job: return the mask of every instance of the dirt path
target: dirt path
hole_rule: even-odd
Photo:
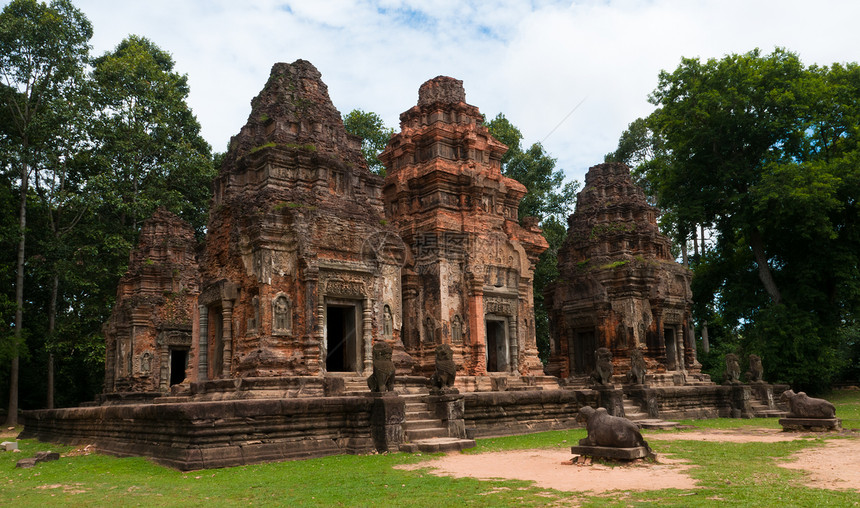
[[[536,486],[564,491],[601,493],[612,490],[656,490],[668,488],[696,489],[695,481],[686,473],[692,466],[659,454],[657,463],[638,462],[630,465],[612,467],[596,464],[586,466],[570,464],[571,454],[569,449],[562,448],[466,454],[453,453],[427,462],[401,467],[407,469],[431,468],[433,474],[457,477],[471,477],[481,479],[513,479],[534,481]],[[781,464],[785,467],[807,470],[812,474],[809,485],[816,488],[860,490],[860,439],[838,439],[829,442],[825,447],[801,452],[796,455],[798,461]],[[745,428],[726,430],[706,430],[678,433],[665,433],[646,435],[647,440],[689,440],[735,442],[778,442],[806,438],[804,434],[784,433],[777,429]]]
[[[860,439],[837,439],[828,441],[823,447],[801,451],[794,455],[795,461],[781,464],[784,468],[805,470],[810,474],[809,479],[806,483],[809,487],[836,490],[855,490],[860,492]]]
[[[619,489],[624,490],[644,490],[669,488],[688,489],[695,488],[695,482],[684,472],[691,466],[663,457],[655,464],[638,463],[631,465],[612,467],[595,464],[587,466],[573,465],[569,463],[572,456],[569,449],[541,449],[471,454],[452,453],[431,461],[402,467],[406,469],[431,468],[434,474],[458,477],[472,477],[482,479],[514,479],[534,481],[536,486],[564,491],[591,491],[596,493]]]

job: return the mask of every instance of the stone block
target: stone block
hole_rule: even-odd
[[[601,458],[619,460],[634,460],[648,457],[648,452],[647,448],[643,447],[622,448],[598,446],[580,446],[571,446],[571,452],[576,455],[581,455],[596,458]]]
[[[22,459],[17,462],[16,465],[17,468],[31,468],[35,466],[37,462],[38,461],[34,458],[25,458],[27,459]]]
[[[837,418],[781,418],[778,423],[783,427],[783,431],[806,431],[819,432],[836,431],[841,430],[841,419]]]
[[[2,447],[4,451],[8,451],[19,450],[17,441],[5,441],[1,443],[0,442],[0,447]]]
[[[35,456],[36,462],[43,462],[59,460],[60,456],[58,452],[45,451],[37,452]]]
[[[394,393],[389,392],[384,395],[378,394],[373,395],[373,404],[371,410],[371,433],[376,450],[380,452],[388,451],[393,452],[399,450],[404,439],[404,435],[402,426],[405,418],[405,401]]]

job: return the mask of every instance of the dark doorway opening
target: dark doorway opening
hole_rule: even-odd
[[[494,320],[486,320],[486,327],[487,351],[487,372],[506,372],[508,367],[507,343],[505,335],[505,325],[504,321]]]
[[[171,386],[182,383],[186,377],[187,362],[188,356],[188,351],[183,349],[170,349],[170,380],[169,385]]]
[[[664,336],[666,348],[667,360],[667,370],[673,371],[678,370],[679,366],[678,358],[679,356],[679,348],[682,353],[683,348],[679,346],[678,342],[676,338],[675,329],[671,327],[666,327],[664,330]]]
[[[595,355],[597,347],[596,346],[595,335],[593,330],[584,330],[580,331],[575,331],[571,354],[572,360],[573,373],[579,375],[588,375],[593,371],[596,365]]]
[[[355,317],[356,311],[356,306],[335,306],[331,305],[327,307],[326,328],[327,347],[326,356],[326,371],[331,372],[357,372],[357,361],[356,357],[357,345],[356,321]]]

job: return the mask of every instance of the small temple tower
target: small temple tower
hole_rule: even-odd
[[[665,373],[699,375],[700,367],[696,359],[691,319],[691,272],[672,258],[669,239],[660,233],[657,226],[657,210],[646,202],[643,191],[633,183],[627,165],[607,162],[588,169],[585,186],[578,196],[576,210],[569,218],[568,236],[558,255],[559,279],[545,291],[545,299],[553,332],[548,373],[566,378],[589,375],[595,367],[595,351],[602,346],[612,351],[616,374],[623,374],[630,369],[630,352],[637,347],[642,353],[651,374]]]
[[[434,351],[437,344],[451,344],[461,375],[476,376],[492,373],[499,375],[543,374],[535,339],[532,280],[535,263],[547,244],[533,219],[524,227],[518,223],[518,204],[527,192],[522,184],[501,174],[500,159],[508,148],[493,138],[484,125],[478,108],[466,103],[462,81],[441,76],[425,82],[419,89],[418,104],[400,115],[400,130],[379,157],[387,169],[384,192],[387,219],[392,223],[411,252],[402,277],[403,305],[403,341],[418,373],[427,374],[433,371]]]
[[[234,136],[215,183],[205,251],[201,260],[202,290],[199,300],[199,380],[238,377],[278,377],[321,376],[326,373],[370,374],[372,341],[385,340],[397,348],[400,328],[400,268],[406,252],[401,241],[383,218],[382,178],[370,172],[360,151],[360,139],[347,133],[317,69],[308,61],[298,60],[292,64],[276,63],[263,90],[252,102],[252,113],[238,135]]]
[[[159,209],[142,226],[137,248],[131,252],[128,270],[119,282],[115,307],[103,330],[106,340],[105,393],[141,392],[164,393],[173,385],[183,382],[187,375],[186,369],[195,357],[191,350],[194,303],[198,292],[197,241],[189,224],[167,210]]]

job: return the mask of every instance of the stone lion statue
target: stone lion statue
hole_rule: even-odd
[[[647,371],[647,367],[641,351],[637,347],[630,352],[631,367],[630,371],[626,374],[626,378],[629,383],[636,384],[645,384],[645,379]]]
[[[595,352],[596,360],[596,366],[594,371],[591,376],[598,385],[607,386],[612,386],[612,377],[614,370],[611,351],[608,348],[602,347]]]
[[[796,393],[789,389],[782,393],[780,397],[780,401],[788,404],[789,408],[789,418],[815,418],[830,419],[835,418],[835,406],[827,400],[809,397],[803,392]]]
[[[457,367],[453,360],[453,352],[448,344],[437,345],[435,352],[435,372],[432,376],[430,381],[431,387],[442,390],[452,388],[455,380]]]
[[[392,358],[392,347],[388,344],[384,342],[377,342],[373,347],[372,353],[373,363],[373,373],[368,377],[367,382],[371,392],[387,392],[393,390],[395,375],[395,367]]]
[[[726,371],[724,375],[724,384],[736,384],[740,383],[740,368],[737,355],[731,353],[725,354]]]
[[[763,383],[763,369],[761,360],[759,356],[752,353],[749,357],[749,370],[746,374],[747,379],[749,383]]]
[[[645,447],[649,455],[654,455],[647,442],[643,438],[636,424],[625,418],[610,415],[606,409],[601,407],[596,409],[589,406],[585,406],[580,408],[578,418],[586,422],[587,437],[579,441],[579,446],[597,446],[623,448]]]

